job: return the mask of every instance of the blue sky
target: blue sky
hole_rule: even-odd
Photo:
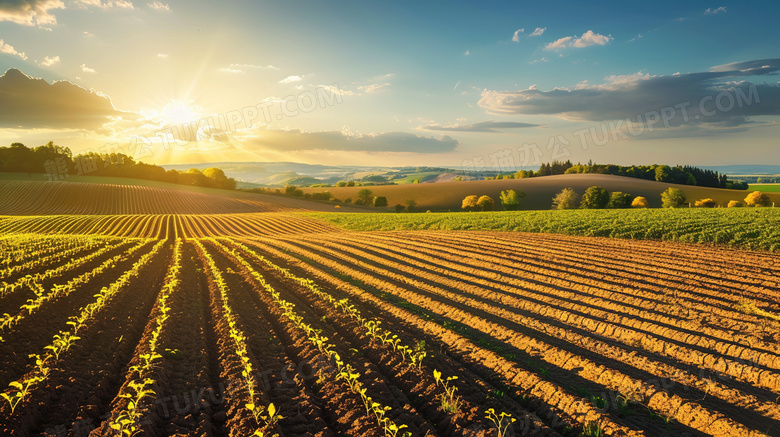
[[[14,67],[28,76],[0,77],[0,90],[13,89],[13,97],[0,97],[0,145],[18,141],[33,146],[52,140],[75,150],[122,151],[157,164],[215,161],[291,161],[329,164],[462,166],[479,168],[533,166],[556,158],[624,164],[658,163],[711,165],[779,162],[778,119],[780,104],[778,93],[780,6],[775,2],[660,2],[637,4],[622,2],[454,2],[266,1],[200,2],[116,0],[0,0],[0,72]],[[58,108],[41,113],[33,104]]]

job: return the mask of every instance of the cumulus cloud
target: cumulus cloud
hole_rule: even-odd
[[[704,13],[706,15],[711,15],[721,13],[726,13],[727,11],[726,7],[724,6],[720,6],[722,7],[714,8],[716,9],[707,8]]]
[[[279,81],[279,83],[283,84],[299,82],[303,80],[303,77],[298,75],[291,75]]]
[[[611,35],[603,35],[595,33],[591,30],[589,30],[579,37],[573,36],[564,37],[550,43],[544,47],[548,50],[560,50],[570,48],[582,48],[595,45],[605,45],[613,39]]]
[[[780,85],[766,83],[756,84],[741,80],[747,77],[776,74],[780,69],[780,59],[766,59],[727,64],[713,67],[707,72],[654,76],[638,73],[633,75],[608,77],[603,84],[593,85],[582,83],[570,89],[556,88],[550,91],[531,89],[512,92],[484,91],[479,104],[490,113],[509,114],[548,114],[570,119],[594,121],[617,120],[654,112],[660,113],[665,108],[669,126],[687,123],[719,123],[725,126],[736,126],[750,123],[749,116],[780,115]]]
[[[537,27],[530,35],[529,33],[529,37],[537,36],[541,36],[546,30],[548,28],[544,27],[544,28]]]
[[[64,9],[64,3],[60,0],[4,0],[0,2],[0,21],[10,21],[21,25],[32,26],[46,26],[56,24],[56,17],[48,11],[55,9]]]
[[[506,122],[495,122],[491,120],[470,124],[459,124],[444,125],[436,124],[421,126],[420,129],[438,131],[472,132],[497,133],[504,129],[512,129],[533,127],[537,127],[540,125],[531,123],[515,122],[508,121]]]
[[[241,143],[248,147],[277,151],[294,151],[317,150],[341,151],[384,152],[439,153],[452,152],[460,143],[447,135],[439,138],[425,137],[403,132],[394,132],[363,134],[354,134],[337,131],[328,131],[306,132],[299,130],[279,130],[261,129],[239,139]]]
[[[108,97],[85,89],[66,81],[60,81],[50,84],[42,79],[34,79],[15,69],[9,69],[0,79],[0,127],[29,129],[38,128],[73,129],[97,129],[115,117],[129,115],[115,109]]]
[[[27,59],[27,58],[26,54],[22,52],[18,52],[14,47],[6,43],[1,39],[0,40],[0,53],[3,53],[11,55],[17,56],[25,60]]]
[[[148,7],[155,10],[169,12],[171,7],[167,4],[162,3],[158,1],[154,1],[156,2],[151,2],[147,4]]]
[[[84,64],[83,63],[80,67],[83,72],[93,74],[91,73],[96,73],[96,70],[87,66]]]
[[[61,61],[59,56],[54,56],[52,57],[46,56],[43,61],[38,62],[38,64],[45,67],[49,67],[56,64],[60,63]]]
[[[167,59],[169,55],[166,53],[159,53],[158,52],[157,57],[163,59]]]
[[[520,38],[520,34],[524,32],[524,28],[522,28],[515,31],[512,38],[512,41],[517,42],[519,42]]]

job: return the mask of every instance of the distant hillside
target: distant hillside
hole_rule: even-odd
[[[719,203],[724,204],[731,200],[743,200],[749,192],[740,190],[730,190],[671,184],[619,176],[590,174],[569,174],[525,179],[468,181],[367,187],[377,196],[387,196],[389,205],[403,204],[410,199],[416,201],[419,210],[444,210],[459,211],[464,197],[474,194],[491,196],[498,202],[500,191],[510,189],[526,192],[527,197],[523,199],[522,209],[550,209],[554,195],[564,188],[571,187],[581,195],[589,187],[595,185],[601,186],[610,191],[622,191],[637,196],[647,197],[651,207],[661,207],[660,193],[670,187],[682,188],[689,200],[711,197]],[[346,198],[356,199],[358,191],[363,187],[333,187],[326,189],[343,202]],[[303,188],[304,193],[323,191],[323,188]],[[770,194],[771,199],[780,205],[780,194]]]
[[[722,166],[701,166],[701,168],[709,169],[723,174],[732,175],[776,175],[780,174],[780,165],[724,165]]]

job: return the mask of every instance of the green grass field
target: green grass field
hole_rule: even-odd
[[[776,193],[780,193],[780,184],[749,184],[749,191],[758,191]]]
[[[780,208],[745,208],[691,209],[678,209],[602,210],[564,210],[500,212],[390,214],[350,214],[314,213],[310,215],[349,230],[376,231],[431,230],[511,231],[634,239],[644,239],[731,246],[751,250],[780,251]]]

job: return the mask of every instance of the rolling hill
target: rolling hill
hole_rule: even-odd
[[[710,197],[722,205],[731,200],[743,200],[750,191],[720,189],[672,184],[619,176],[592,174],[568,174],[524,179],[445,182],[430,184],[416,184],[358,187],[331,187],[326,189],[342,201],[348,198],[355,200],[359,191],[364,188],[370,189],[375,196],[387,196],[388,205],[404,204],[409,199],[416,201],[419,210],[460,210],[462,199],[469,195],[489,195],[498,202],[500,191],[510,189],[526,192],[527,197],[523,199],[522,209],[550,209],[554,195],[563,189],[569,187],[581,194],[589,187],[596,185],[604,187],[609,191],[622,191],[633,195],[647,197],[651,207],[661,207],[660,193],[670,187],[676,187],[682,189],[690,201]],[[304,193],[323,192],[323,188],[303,188]],[[780,205],[780,194],[770,194],[770,198]]]

